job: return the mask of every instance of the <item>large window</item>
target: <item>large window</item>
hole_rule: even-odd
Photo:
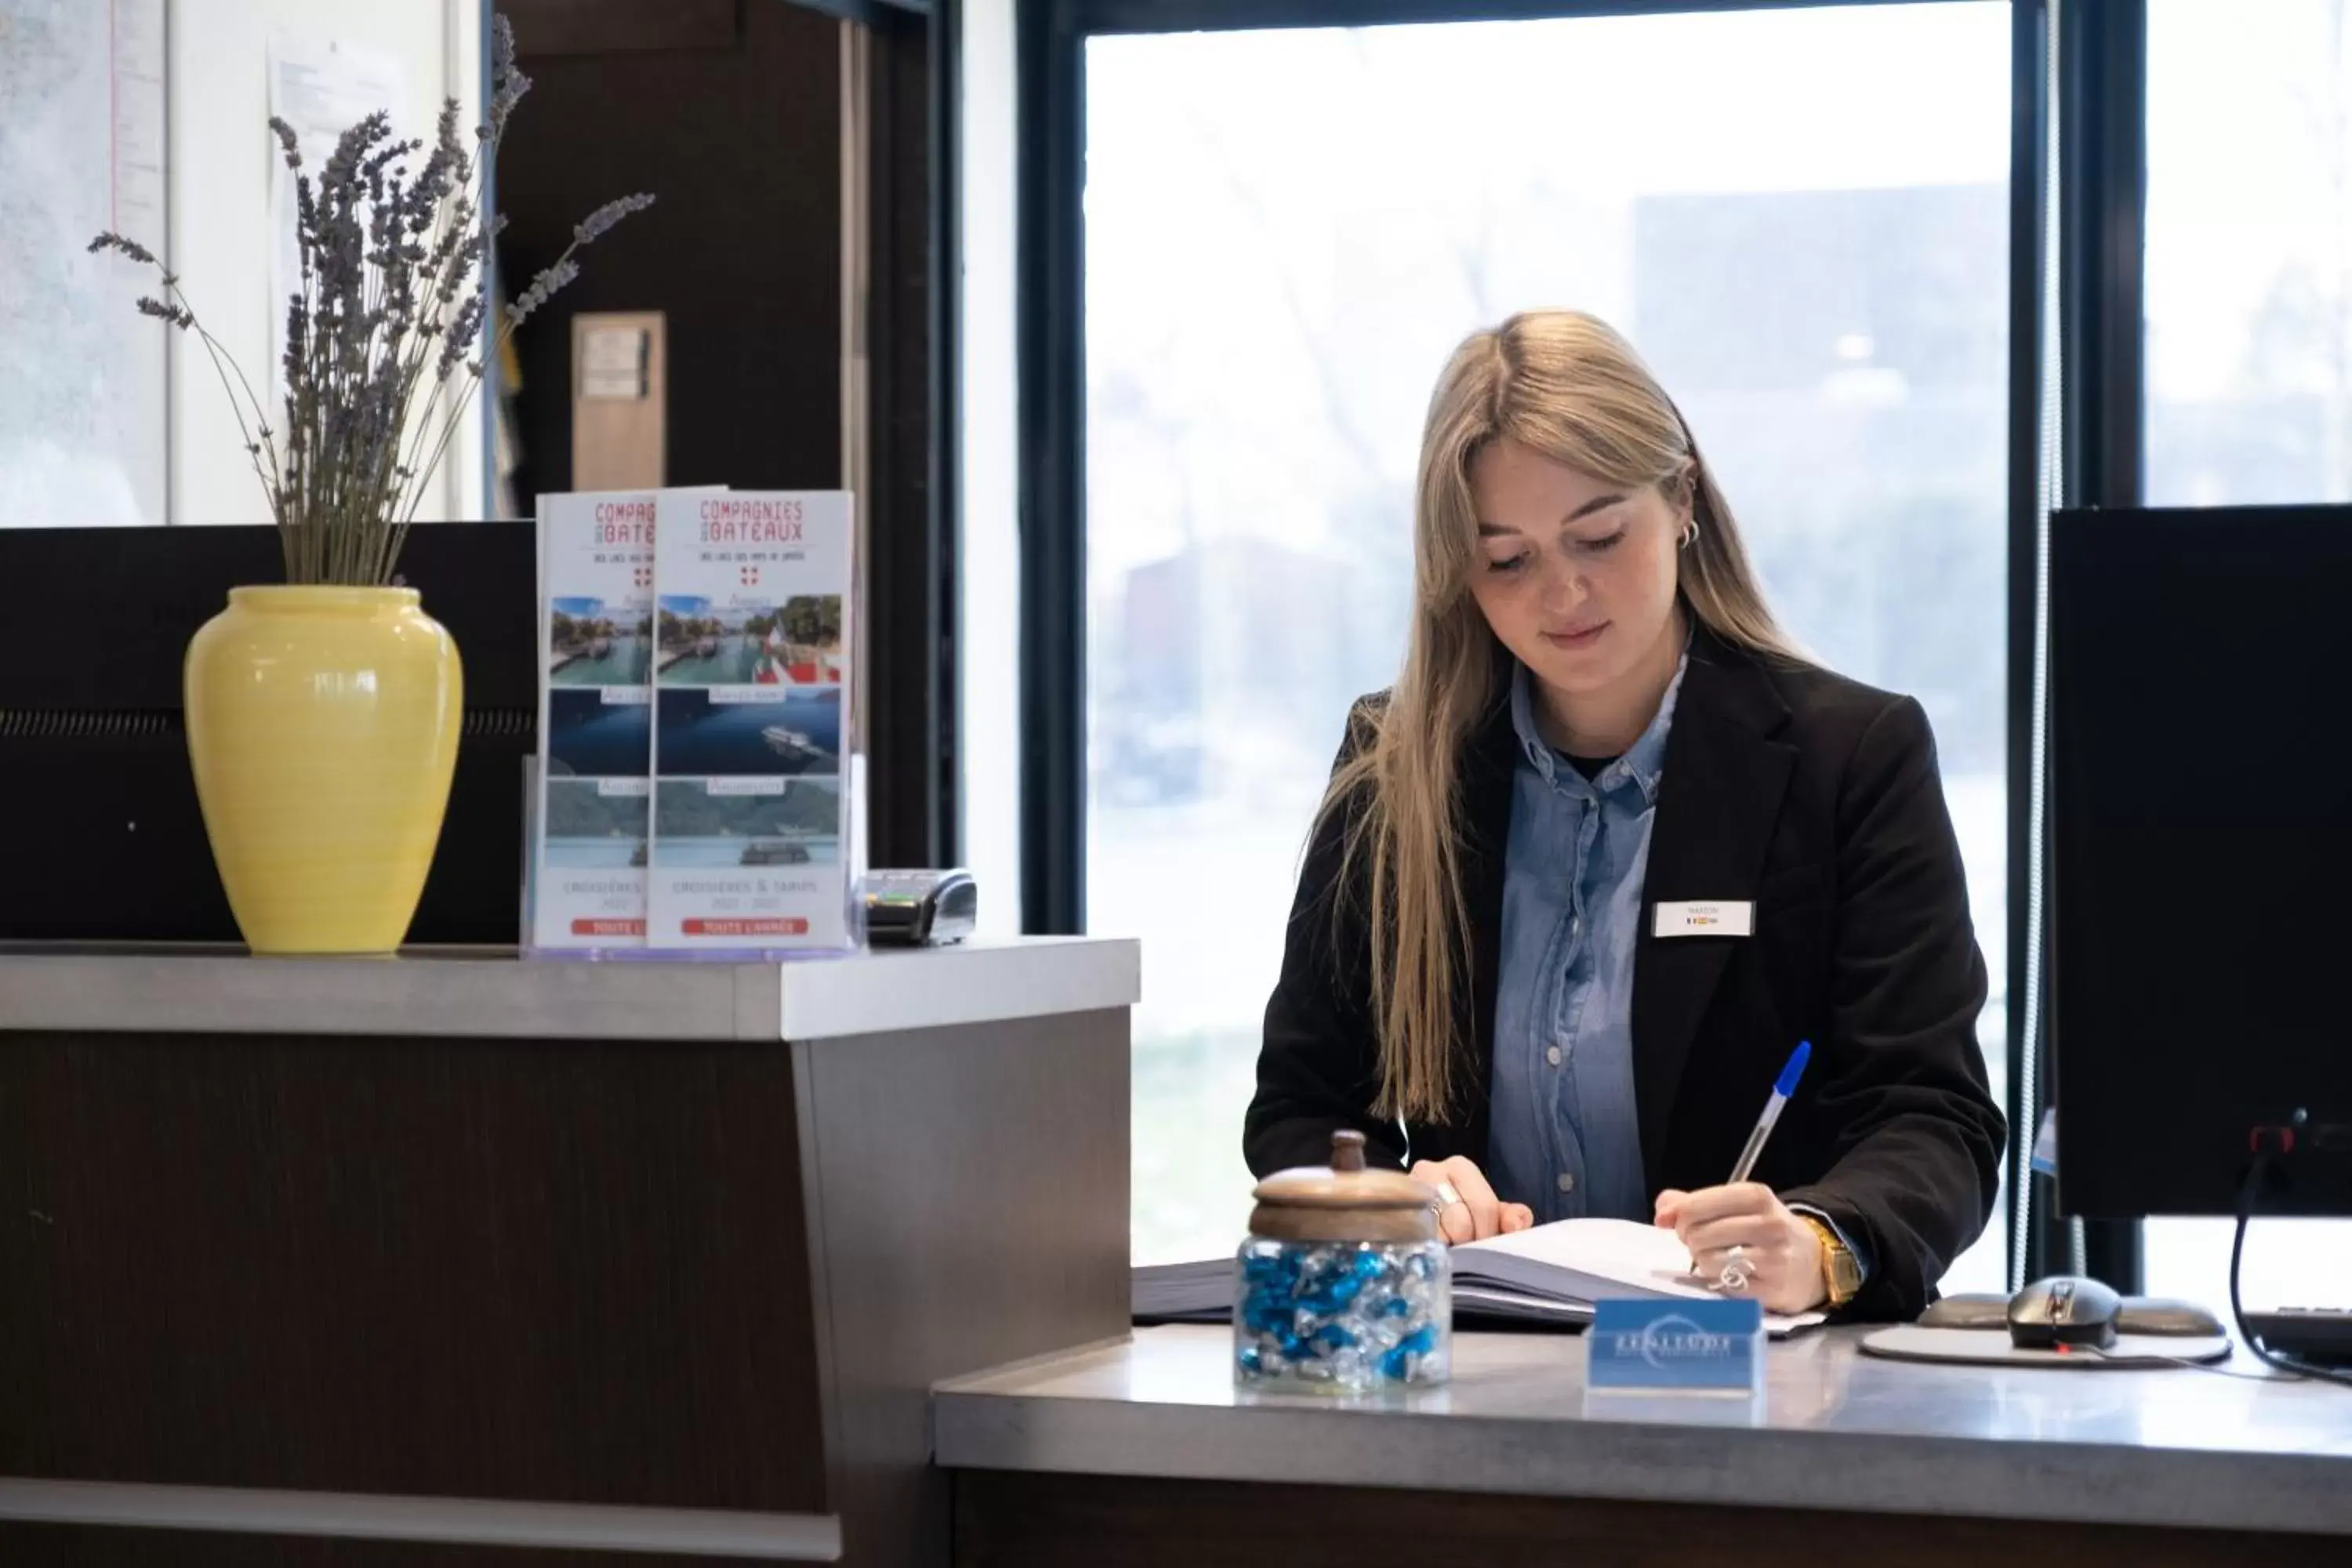
[[[2352,0],[2147,0],[2147,496],[2150,505],[2216,505],[2352,500]]]
[[[2352,500],[2352,0],[2147,0],[2147,494],[2151,504],[2224,505]],[[2352,1222],[2263,1222],[2247,1246],[2243,1292],[2250,1306],[2352,1303]],[[2215,1300],[2226,1278],[2232,1223],[2221,1220],[2156,1220],[2145,1227],[2146,1279],[2150,1291]]]
[[[1933,717],[1995,994],[1979,1028],[1998,1091],[2004,1064],[2008,6],[1977,3],[1387,28],[1096,38],[1087,45],[1086,238],[1089,733],[1087,925],[1147,939],[1146,996],[1135,1020],[1136,1258],[1145,1262],[1226,1252],[1244,1231],[1249,1199],[1238,1138],[1300,848],[1351,698],[1393,679],[1410,593],[1411,486],[1423,405],[1448,349],[1465,332],[1527,306],[1575,305],[1620,324],[1678,399],[1722,479],[1786,624],[1827,664],[1920,698]],[[1965,1258],[1948,1286],[1998,1289],[2003,1267],[1998,1237]]]

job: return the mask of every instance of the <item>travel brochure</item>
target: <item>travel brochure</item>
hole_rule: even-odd
[[[532,946],[543,950],[598,950],[644,946],[652,755],[650,719],[656,494],[646,491],[546,494],[539,500],[542,669],[540,720],[538,837],[530,912]]]
[[[848,496],[840,492],[734,492],[699,489],[542,496],[541,503],[543,668],[530,919],[531,945],[546,952],[672,949],[737,952],[845,948],[853,943],[850,796],[845,737],[852,535]]]
[[[845,740],[852,540],[849,499],[844,492],[730,492],[716,495],[664,494],[657,508],[653,829],[647,893],[648,941],[654,947],[740,951],[849,946],[852,876]]]

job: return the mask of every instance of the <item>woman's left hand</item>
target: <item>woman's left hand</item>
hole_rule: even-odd
[[[1813,1229],[1761,1184],[1748,1183],[1688,1191],[1667,1190],[1656,1201],[1655,1225],[1674,1230],[1693,1256],[1694,1274],[1712,1286],[1722,1277],[1736,1247],[1748,1283],[1730,1293],[1756,1297],[1769,1312],[1793,1314],[1812,1310],[1827,1299],[1821,1242]]]

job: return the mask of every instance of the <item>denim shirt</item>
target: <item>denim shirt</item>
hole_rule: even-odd
[[[1686,656],[1649,725],[1630,749],[1590,781],[1543,741],[1537,730],[1528,672],[1517,668],[1511,702],[1518,751],[1507,839],[1490,1097],[1490,1180],[1501,1199],[1528,1205],[1539,1223],[1589,1215],[1647,1221],[1652,1216],[1636,1116],[1631,1016],[1634,963],[1655,801]]]
[[[1589,781],[1542,740],[1536,727],[1528,673],[1516,668],[1511,716],[1518,746],[1506,858],[1502,942],[1494,1026],[1488,1178],[1501,1200],[1528,1204],[1538,1224],[1587,1215],[1647,1221],[1654,1217],[1642,1156],[1633,1081],[1631,1016],[1634,964],[1656,797],[1676,701],[1688,662],[1686,654],[1651,722],[1631,749]],[[1849,1247],[1866,1279],[1874,1265],[1864,1239],[1806,1205],[1795,1210],[1820,1219]]]

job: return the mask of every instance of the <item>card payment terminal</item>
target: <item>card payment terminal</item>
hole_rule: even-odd
[[[887,869],[868,871],[860,884],[867,938],[873,946],[919,946],[958,942],[971,933],[976,920],[977,887],[970,872],[960,869]]]

